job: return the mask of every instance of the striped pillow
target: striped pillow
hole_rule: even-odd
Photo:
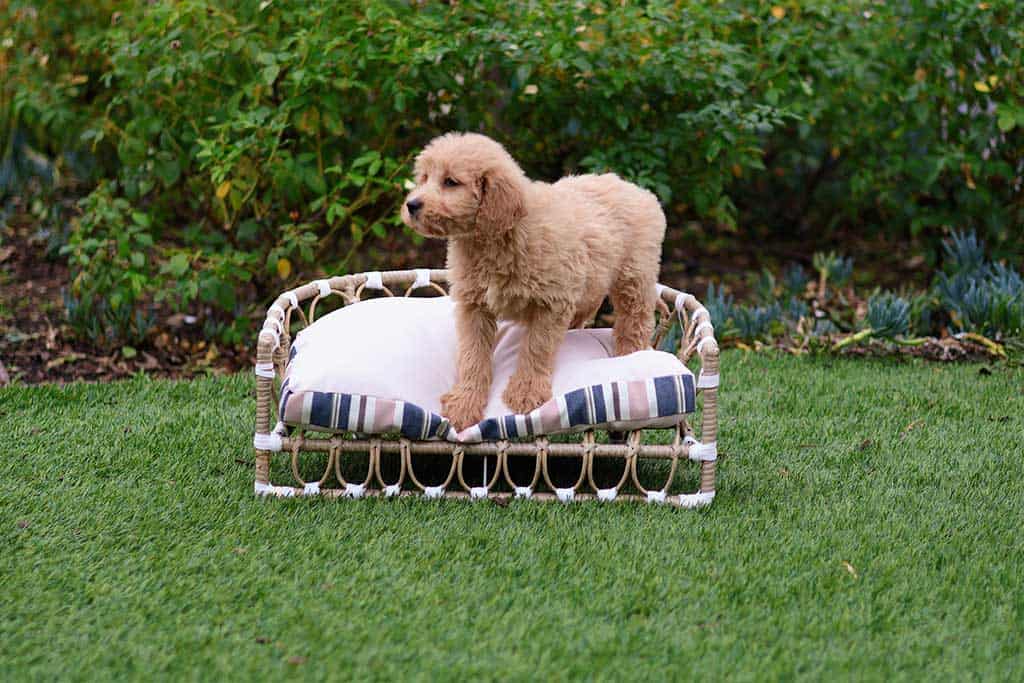
[[[334,311],[300,333],[294,342],[281,391],[280,414],[284,424],[325,431],[376,434],[399,432],[409,439],[466,442],[547,435],[597,428],[619,430],[673,426],[695,407],[694,375],[673,355],[650,349],[622,357],[613,357],[610,329],[570,330],[557,356],[553,381],[553,398],[527,415],[513,414],[500,397],[514,370],[523,332],[522,325],[500,323],[493,365],[494,381],[484,420],[456,434],[440,410],[440,396],[454,384],[456,341],[452,302],[448,297],[374,299]]]

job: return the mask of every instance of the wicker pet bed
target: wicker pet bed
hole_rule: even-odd
[[[719,351],[708,312],[694,296],[659,285],[659,321],[652,346],[657,348],[677,319],[683,331],[678,356],[684,363],[697,353],[701,372],[695,384],[696,394],[703,397],[699,441],[684,415],[679,418],[670,444],[645,444],[641,429],[626,433],[623,443],[602,443],[592,429],[576,435],[570,443],[552,443],[545,435],[530,439],[499,439],[470,443],[410,439],[397,435],[368,435],[339,430],[326,435],[280,422],[278,395],[291,356],[293,323],[308,326],[316,320],[317,306],[327,297],[340,297],[343,306],[354,305],[371,296],[446,295],[447,270],[419,270],[354,274],[315,281],[281,294],[270,308],[258,338],[256,370],[257,402],[255,433],[255,494],[284,497],[306,495],[358,498],[366,496],[418,496],[428,498],[492,499],[501,502],[516,496],[540,501],[625,500],[673,504],[687,509],[709,505],[715,497]],[[668,494],[680,459],[700,463],[699,491],[688,494]],[[669,472],[659,488],[646,488],[638,464],[645,459],[670,460]],[[550,458],[566,456],[579,460],[571,484],[559,486],[553,479]],[[617,485],[599,488],[594,472],[597,457],[622,464]],[[300,464],[303,453],[327,454],[327,463],[318,479],[303,479]],[[368,456],[365,473],[354,482],[343,475],[343,456],[354,453]],[[294,484],[277,486],[270,481],[272,458],[289,463]],[[470,484],[464,467],[466,456],[486,456],[480,486]],[[447,474],[439,484],[426,483],[422,471],[431,458]],[[532,477],[511,465],[513,458],[533,459]],[[339,484],[334,488],[325,487],[332,478]],[[390,468],[381,468],[387,455]],[[523,480],[516,480],[515,468]]]

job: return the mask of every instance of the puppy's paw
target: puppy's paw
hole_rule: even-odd
[[[487,393],[457,384],[452,390],[441,397],[442,414],[448,419],[453,428],[460,431],[481,421],[483,417],[487,401]]]
[[[507,406],[518,414],[527,414],[550,399],[552,395],[550,380],[545,378],[533,376],[523,376],[516,374],[511,379],[503,394],[503,399]]]

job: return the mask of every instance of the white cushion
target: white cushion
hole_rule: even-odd
[[[613,357],[610,329],[569,330],[556,358],[552,400],[528,415],[515,416],[500,398],[515,368],[525,327],[507,322],[499,323],[493,363],[493,381],[483,423],[455,435],[441,414],[440,396],[452,388],[456,377],[456,337],[453,302],[449,297],[419,298],[396,297],[372,299],[331,312],[297,335],[282,390],[281,415],[287,424],[327,430],[378,433],[400,430],[409,438],[445,438],[460,442],[554,433],[594,428],[633,429],[643,426],[672,426],[693,409],[693,375],[674,355],[650,349],[622,357]]]

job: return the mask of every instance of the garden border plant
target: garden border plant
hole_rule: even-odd
[[[73,5],[52,0],[8,0],[12,21],[0,40],[0,196],[80,183],[75,192],[94,189],[76,222],[46,204],[38,211],[57,249],[65,243],[75,285],[68,290],[69,317],[82,336],[93,336],[92,318],[101,317],[112,345],[144,335],[153,303],[198,315],[214,338],[242,342],[263,298],[311,270],[342,272],[354,265],[384,262],[382,250],[399,231],[396,211],[410,151],[445,129],[485,129],[509,141],[531,174],[554,178],[567,172],[614,170],[658,193],[671,219],[670,239],[719,243],[739,237],[824,239],[841,230],[918,242],[928,264],[941,258],[938,240],[952,225],[976,230],[1001,258],[1021,248],[1014,226],[1023,224],[1024,111],[1019,104],[1024,72],[1024,5],[1011,1],[881,5],[867,0],[799,3],[590,3],[580,7],[551,3],[511,4],[480,0],[452,4],[227,2],[132,3],[114,0]],[[104,222],[111,213],[153,239],[110,260],[82,262],[92,249],[121,241]],[[748,332],[767,325],[764,311],[742,322]],[[163,303],[148,298],[165,290]]]

